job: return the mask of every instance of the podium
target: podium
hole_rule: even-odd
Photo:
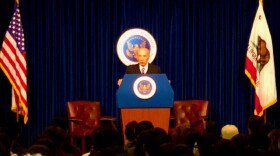
[[[120,111],[121,117],[122,128],[124,132],[127,123],[134,120],[138,122],[145,120],[151,121],[155,127],[161,127],[168,132],[169,124],[170,112],[170,108],[173,107],[174,93],[172,88],[165,74],[126,74],[123,78],[122,82],[116,94],[116,99],[117,105]]]

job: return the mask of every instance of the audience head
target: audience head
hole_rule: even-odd
[[[182,136],[190,131],[191,131],[190,125],[186,124],[179,124],[181,125],[177,125],[175,128],[175,130],[172,134],[172,141],[175,143],[182,143],[184,142],[184,138]]]
[[[192,128],[191,127],[190,131],[189,131],[181,136],[183,139],[183,144],[189,145],[188,146],[192,149],[193,149],[195,144],[198,140],[201,135],[201,132],[200,134],[199,130]]]
[[[148,153],[149,155],[150,156],[156,156],[158,151],[158,148],[163,144],[169,142],[169,138],[167,133],[164,129],[157,127],[156,128],[152,128],[144,131],[140,133],[138,139],[137,137],[138,145],[142,145],[143,148],[144,146],[144,151]]]
[[[211,133],[206,133],[202,134],[199,138],[197,142],[197,147],[199,151],[199,155],[202,156],[207,156],[212,155],[216,146],[220,139],[218,137]]]
[[[154,128],[154,126],[151,121],[146,120],[142,120],[144,121],[140,121],[136,126],[135,128],[135,132],[136,138],[142,131],[147,130],[153,128]]]
[[[124,153],[123,148],[117,145],[111,145],[113,146],[109,146],[104,148],[100,150],[95,152],[94,154],[90,153],[90,156],[94,155],[95,156],[122,156]]]
[[[32,155],[36,155],[36,154],[44,156],[48,156],[55,155],[47,146],[39,144],[33,144],[35,145],[31,145],[28,149],[28,152],[26,152]]]
[[[138,123],[136,121],[132,121],[128,123],[125,127],[125,135],[127,139],[129,142],[133,142],[134,141],[136,136],[135,135],[135,129]]]
[[[158,155],[163,156],[171,156],[172,154],[172,152],[174,148],[177,144],[172,142],[169,142],[165,143],[159,146],[158,151]]]
[[[231,140],[236,146],[237,146],[238,150],[240,156],[247,156],[248,154],[248,147],[249,149],[248,140],[248,135],[240,134],[235,135]]]
[[[185,144],[176,144],[174,147],[170,156],[194,156],[194,154],[192,148],[191,148]]]
[[[178,144],[170,142],[166,142],[168,143],[165,143],[161,145],[160,146],[158,150],[158,151],[157,155],[160,156],[194,156],[193,150],[191,148],[184,144]]]
[[[215,148],[213,156],[238,156],[238,149],[236,145],[230,140],[224,139],[223,139],[219,141]]]
[[[238,134],[239,134],[238,128],[234,125],[230,124],[226,124],[228,125],[223,126],[221,130],[221,134],[223,139],[227,139],[228,140],[232,139],[232,137]]]
[[[247,124],[247,126],[249,134],[255,133],[259,132],[264,123],[263,119],[259,116],[255,115],[253,115],[249,117]]]
[[[2,132],[0,132],[0,155],[3,156],[9,156],[10,154],[10,145],[11,143],[9,138],[7,134]]]
[[[50,126],[57,126],[65,130],[66,131],[70,130],[69,129],[69,126],[67,118],[59,116],[55,117],[52,121],[52,122]]]
[[[260,128],[260,133],[262,133],[266,135],[268,135],[274,128],[274,126],[269,122],[265,122],[265,124],[264,122]]]
[[[271,142],[271,141],[268,136],[262,133],[251,133],[253,134],[249,135],[248,140],[249,146],[253,148],[258,150],[259,151],[267,151],[269,146]]]
[[[94,149],[91,153],[99,151],[105,148],[107,148],[113,146],[117,146],[122,147],[124,146],[124,142],[122,134],[117,130],[113,128],[109,127],[98,127],[97,129],[93,130],[93,132],[91,134],[91,142]]]
[[[270,137],[271,143],[268,150],[272,155],[280,155],[280,130],[278,129],[273,129],[268,135],[269,139]]]
[[[64,143],[68,141],[68,136],[65,130],[60,127],[56,126],[51,126],[47,127],[45,131],[44,131],[42,135],[43,137],[47,137],[51,139],[57,148],[62,146]]]
[[[54,147],[55,145],[55,150],[58,156],[59,155],[65,155],[70,154],[77,155],[81,154],[81,150],[72,144],[70,144],[69,137],[69,136],[67,133],[67,131],[59,126],[54,126],[50,125],[52,126],[47,127],[45,131],[43,133],[41,137],[37,141],[46,146],[52,151],[51,144],[53,143]],[[46,140],[40,140],[44,138],[47,138],[51,140],[52,142],[52,143],[51,143]]]
[[[52,139],[50,137],[46,137],[43,136],[39,137],[38,137],[33,144],[33,145],[30,146],[36,147],[40,147],[44,148],[45,147],[49,149],[47,150],[51,153],[55,154],[56,150],[56,146]],[[41,145],[43,146],[38,146]]]
[[[206,132],[209,133],[213,134],[218,138],[222,137],[221,136],[221,128],[220,124],[216,121],[208,121],[206,124]]]

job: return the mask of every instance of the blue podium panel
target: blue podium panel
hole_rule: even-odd
[[[153,107],[158,108],[169,107],[173,107],[174,93],[172,88],[165,74],[126,74],[123,78],[122,82],[118,90],[117,91],[116,96],[117,104],[118,108],[146,108]],[[140,96],[139,94],[138,89],[141,93],[141,89],[145,93],[146,89],[153,93],[151,93],[142,96],[140,92]]]

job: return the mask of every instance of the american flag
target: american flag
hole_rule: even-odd
[[[24,116],[24,123],[27,123],[28,119],[27,95],[27,75],[26,56],[26,52],[24,46],[25,41],[24,40],[24,35],[21,20],[19,5],[16,1],[14,11],[12,19],[10,22],[9,27],[5,35],[0,53],[0,66],[9,80],[12,86],[12,95],[15,95],[16,103],[12,103],[12,111]]]

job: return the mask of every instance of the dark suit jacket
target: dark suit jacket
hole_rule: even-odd
[[[125,74],[141,74],[141,72],[139,68],[139,64],[134,64],[136,65],[131,65],[127,66]],[[149,64],[148,67],[148,72],[147,70],[146,74],[159,74],[160,72],[160,68],[158,66],[151,64]]]

